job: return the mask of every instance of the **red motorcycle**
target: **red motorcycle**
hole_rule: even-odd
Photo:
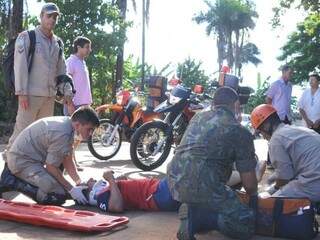
[[[102,105],[96,108],[97,113],[108,110],[112,112],[113,116],[111,119],[101,119],[99,128],[96,128],[88,141],[88,147],[93,156],[101,160],[107,160],[116,155],[120,148],[122,141],[130,142],[130,139],[133,133],[143,124],[156,118],[160,118],[160,113],[155,113],[150,111],[146,112],[142,107],[138,99],[132,95],[128,90],[122,90],[117,93],[117,100],[115,104],[108,104]]]

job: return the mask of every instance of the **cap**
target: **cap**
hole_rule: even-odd
[[[45,4],[44,4],[41,10],[41,14],[43,12],[48,14],[57,13],[59,16],[60,12],[60,11],[58,7],[55,3],[50,2]]]

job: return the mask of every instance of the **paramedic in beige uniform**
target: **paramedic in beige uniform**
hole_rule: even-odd
[[[6,149],[8,150],[20,132],[33,122],[41,118],[53,115],[54,107],[54,101],[56,93],[56,77],[66,73],[66,69],[65,60],[63,54],[59,54],[60,50],[58,42],[58,37],[52,33],[60,13],[58,7],[53,3],[47,3],[42,8],[40,16],[41,23],[35,30],[36,39],[35,50],[30,73],[28,73],[28,57],[30,41],[27,31],[20,33],[16,41],[15,47],[14,60],[15,86],[15,93],[18,97],[19,104],[14,131],[10,139]]]
[[[6,187],[10,190],[15,190],[24,193],[39,203],[46,204],[61,204],[67,199],[69,193],[73,199],[80,203],[84,204],[88,202],[82,193],[83,187],[78,185],[82,182],[72,159],[72,145],[75,138],[87,140],[92,133],[95,127],[99,126],[99,120],[95,111],[89,107],[85,107],[78,109],[71,117],[59,116],[49,117],[38,120],[30,125],[20,133],[7,153],[7,163],[1,177],[1,185]],[[65,178],[59,168],[62,163],[66,171],[75,183],[75,187]]]

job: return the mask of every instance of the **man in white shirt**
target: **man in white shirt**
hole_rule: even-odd
[[[266,94],[266,103],[271,105],[276,109],[280,119],[283,123],[287,124],[291,124],[291,102],[292,86],[290,82],[291,77],[292,79],[293,72],[292,68],[290,66],[286,65],[282,67],[282,75],[279,80],[276,81],[272,83]]]
[[[320,77],[318,74],[314,73],[309,76],[309,78],[310,88],[306,89],[299,100],[298,105],[300,113],[305,122],[307,127],[312,129],[319,133],[320,133],[320,94],[319,85]]]

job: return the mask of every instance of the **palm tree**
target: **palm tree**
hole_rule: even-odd
[[[123,73],[124,55],[124,42],[123,45],[119,47],[118,53],[117,56],[116,64],[115,81],[116,83],[114,87],[114,91],[115,91],[117,86],[122,85],[123,77]],[[127,0],[116,0],[116,4],[118,7],[120,11],[120,15],[124,22],[126,18],[127,4]],[[136,3],[135,5],[135,0],[132,0],[132,3],[135,10]],[[125,29],[122,30],[125,31]]]
[[[148,25],[149,20],[149,16],[150,0],[142,0],[142,66],[141,64],[142,69],[141,74],[142,74],[141,78],[141,89],[143,90],[144,86],[145,76],[145,27],[147,23]],[[115,76],[116,82],[115,86],[121,86],[122,84],[123,78],[123,74],[124,52],[124,45],[119,48],[118,56],[117,54],[116,72]],[[126,19],[127,3],[128,0],[116,0],[116,3],[121,13],[122,19],[124,20]],[[136,2],[135,0],[131,0],[133,7],[133,8],[136,13]]]
[[[246,39],[248,30],[254,28],[255,25],[253,19],[258,16],[256,12],[253,8],[253,4],[248,0],[218,0],[213,3],[207,0],[204,0],[208,7],[207,12],[200,12],[194,19],[198,24],[207,23],[206,31],[207,35],[213,34],[217,40],[218,58],[219,70],[221,67],[224,59],[227,59],[228,64],[232,69],[235,65],[235,70],[239,65],[239,55]]]
[[[237,68],[238,72],[238,76],[241,76],[242,66],[244,64],[251,63],[255,65],[256,66],[262,62],[262,61],[256,56],[260,54],[260,52],[258,48],[255,44],[249,42],[243,46],[239,55],[239,67]]]

